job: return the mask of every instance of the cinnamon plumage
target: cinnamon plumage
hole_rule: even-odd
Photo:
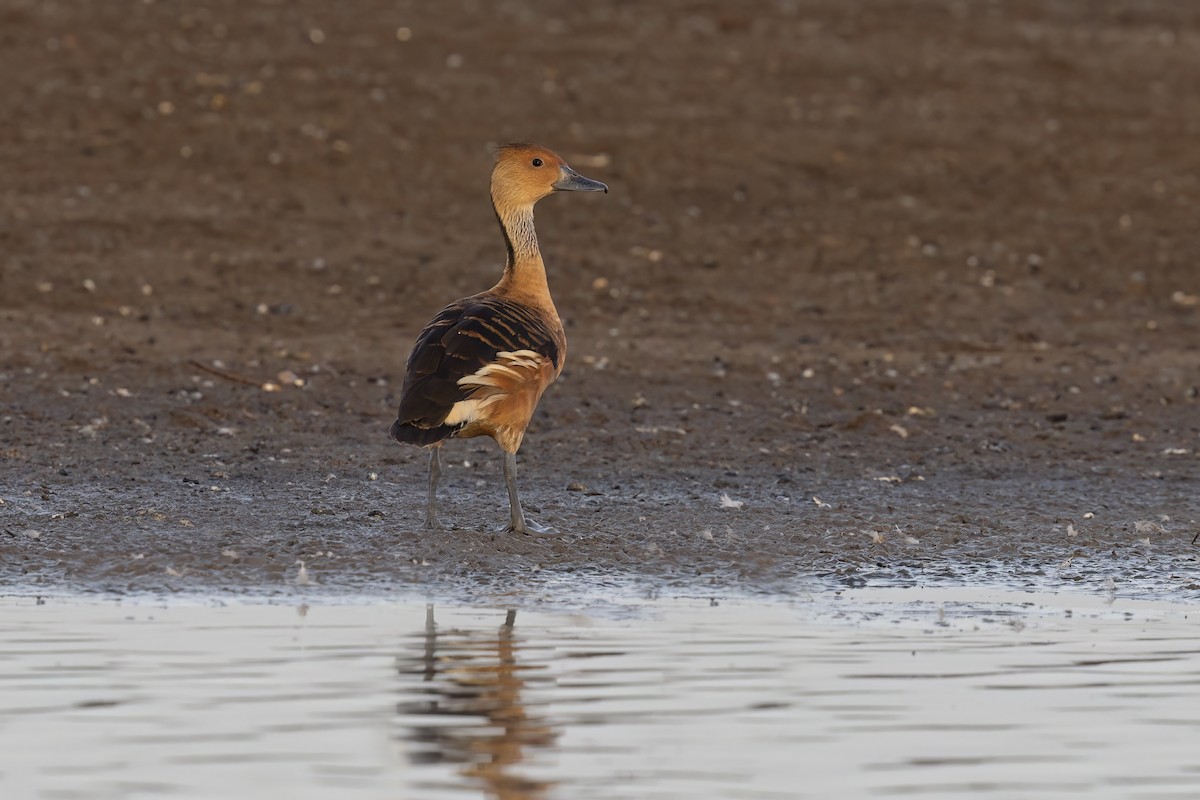
[[[397,419],[390,429],[391,439],[430,448],[430,472],[426,518],[427,527],[440,528],[436,498],[441,469],[440,448],[448,438],[492,437],[504,452],[504,475],[509,497],[511,520],[507,530],[521,533],[550,531],[524,516],[517,489],[515,456],[543,392],[561,373],[567,350],[563,326],[552,300],[534,226],[533,206],[542,198],[558,191],[607,191],[607,185],[578,175],[561,157],[544,148],[524,143],[500,146],[491,178],[491,197],[508,252],[501,280],[487,291],[458,300],[442,310],[420,333],[408,360]]]

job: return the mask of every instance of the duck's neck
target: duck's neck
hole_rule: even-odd
[[[509,206],[494,202],[495,211],[504,237],[507,250],[507,258],[502,278],[493,290],[498,293],[520,297],[529,301],[551,302],[545,269],[536,237],[532,205]]]

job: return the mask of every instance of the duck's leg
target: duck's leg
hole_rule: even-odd
[[[535,535],[553,535],[557,533],[554,528],[541,525],[524,517],[519,499],[515,476],[516,466],[515,452],[505,452],[504,467],[504,476],[508,491],[510,502],[511,522],[505,531]]]
[[[440,454],[441,442],[430,447],[429,489],[425,528],[441,530],[445,527],[439,521],[436,508],[436,492],[441,473]]]

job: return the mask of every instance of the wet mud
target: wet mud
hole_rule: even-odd
[[[451,593],[522,591],[554,603],[580,585],[686,592],[779,592],[826,586],[978,583],[1197,598],[1200,506],[1200,228],[1196,227],[1199,107],[1187,102],[1200,62],[1200,9],[1174,2],[852,3],[570,5],[548,3],[383,5],[346,14],[328,3],[54,4],[29,1],[3,9],[0,156],[8,166],[0,196],[0,579],[4,593],[108,592],[373,593],[417,587]],[[426,455],[387,440],[408,346],[444,302],[492,285],[504,254],[487,199],[488,142],[538,140],[612,188],[608,197],[554,197],[539,206],[539,232],[570,346],[566,371],[544,398],[520,455],[520,481],[530,512],[562,533],[551,540],[495,534],[506,513],[498,450],[482,439],[448,445],[442,532],[422,531]]]

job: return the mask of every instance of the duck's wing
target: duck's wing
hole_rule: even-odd
[[[421,332],[409,357],[396,422],[392,428],[392,437],[400,441],[418,444],[431,444],[449,436],[466,421],[464,403],[488,388],[502,388],[544,374],[547,364],[555,375],[560,367],[561,353],[554,322],[537,309],[491,296],[474,296],[446,306]]]

